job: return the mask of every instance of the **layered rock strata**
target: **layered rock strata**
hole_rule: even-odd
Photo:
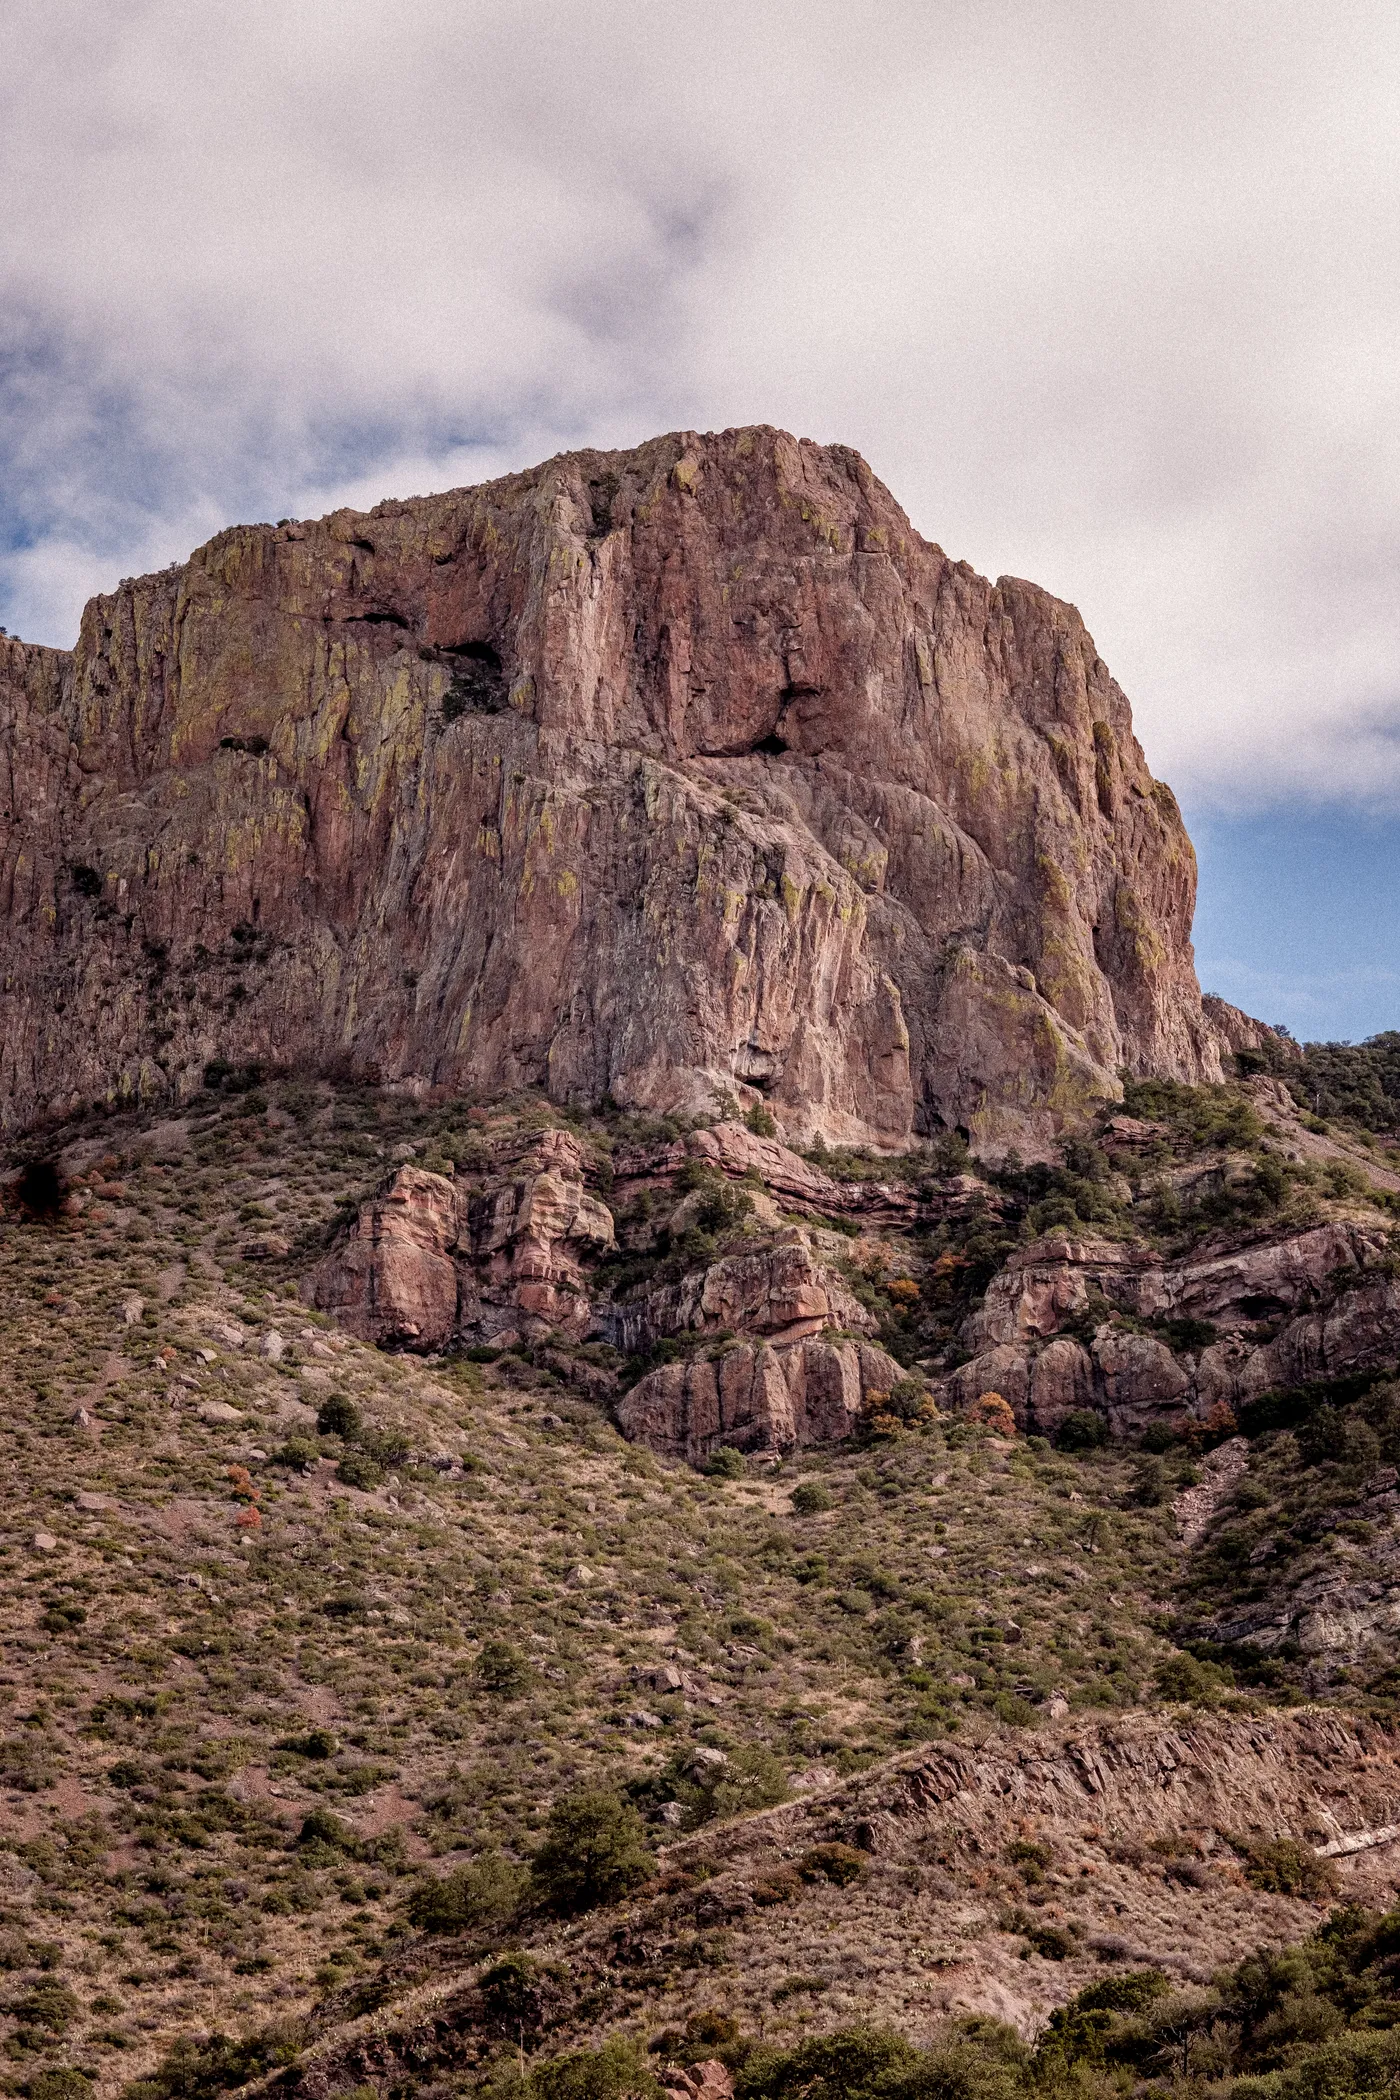
[[[577,453],[479,488],[301,523],[224,531],[185,563],[91,601],[72,655],[0,640],[0,730],[5,744],[0,883],[8,933],[0,1003],[0,1096],[10,1128],[100,1100],[189,1096],[209,1062],[343,1071],[404,1085],[496,1092],[529,1084],[570,1099],[709,1113],[764,1098],[785,1133],[897,1150],[944,1125],[966,1128],[983,1147],[1041,1148],[1116,1091],[1118,1069],[1216,1079],[1223,1038],[1202,1009],[1189,942],[1195,863],[1172,794],[1147,772],[1125,701],[1074,609],[1013,578],[991,584],[922,539],[857,454],[758,429],[662,437],[629,453]]]
[[[1094,1407],[1115,1435],[1134,1436],[1155,1420],[1207,1416],[1216,1408],[1235,1409],[1268,1391],[1392,1368],[1400,1345],[1400,1296],[1386,1230],[1379,1225],[1336,1220],[1220,1254],[1167,1262],[1138,1245],[1056,1235],[1016,1251],[991,1282],[965,1337],[974,1354],[938,1388],[945,1404],[963,1408],[991,1389],[1003,1394],[1021,1425],[1052,1435],[1071,1411]],[[1202,1332],[1199,1346],[1171,1346],[1173,1323],[1195,1322]]]

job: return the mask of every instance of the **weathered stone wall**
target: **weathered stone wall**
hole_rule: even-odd
[[[1196,1079],[1219,1076],[1220,1040],[1202,1010],[1189,943],[1195,864],[1173,797],[1146,770],[1126,704],[1074,609],[1013,578],[993,585],[922,540],[856,454],[762,429],[660,438],[630,453],[570,455],[489,485],[306,524],[232,529],[176,567],[91,602],[73,656],[0,643],[8,797],[0,839],[8,911],[0,1069],[10,1128],[96,1098],[188,1094],[209,1059],[345,1069],[394,1081],[486,1090],[541,1084],[554,1094],[698,1110],[764,1093],[786,1134],[898,1147],[941,1124],[967,1127],[984,1146],[1041,1146],[1115,1088],[1120,1066]]]

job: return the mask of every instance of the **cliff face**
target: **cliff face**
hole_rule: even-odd
[[[1219,1077],[1220,1037],[1202,1009],[1191,958],[1194,858],[1171,793],[1148,774],[1126,705],[1075,610],[1012,578],[992,585],[921,539],[857,455],[762,429],[660,438],[630,453],[578,453],[489,485],[316,522],[229,530],[179,566],[90,603],[73,656],[0,642],[7,806],[0,820],[0,895],[9,925],[0,1021],[0,1083],[11,1128],[92,1100],[187,1095],[210,1060],[355,1071],[391,1082],[491,1091],[529,1084],[572,1098],[699,1112],[765,1097],[786,1136],[904,1147],[915,1134],[961,1125],[984,1148],[1041,1146],[1115,1090],[1120,1066],[1195,1080]]]

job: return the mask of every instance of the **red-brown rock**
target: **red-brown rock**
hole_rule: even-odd
[[[698,1462],[719,1447],[780,1451],[844,1439],[857,1424],[863,1408],[888,1392],[904,1374],[888,1354],[866,1343],[808,1338],[783,1347],[764,1342],[732,1348],[719,1357],[666,1365],[646,1375],[617,1404],[618,1423],[626,1435],[666,1455]]]
[[[767,1102],[784,1134],[902,1149],[916,1133],[964,1125],[984,1148],[1039,1149],[1118,1089],[1118,1069],[1216,1079],[1223,1040],[1201,1007],[1189,940],[1195,866],[1173,797],[1147,773],[1126,704],[1074,609],[1015,579],[990,584],[922,539],[856,453],[758,429],[665,436],[626,454],[578,453],[485,486],[301,524],[230,529],[179,566],[92,601],[72,655],[0,640],[0,720],[7,752],[0,858],[8,960],[0,993],[0,1100],[12,1128],[95,1100],[187,1098],[210,1061],[319,1069],[486,1092],[523,1086],[667,1111]]]

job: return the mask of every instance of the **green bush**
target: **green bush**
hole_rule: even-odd
[[[21,2025],[36,2028],[55,2035],[64,2034],[80,2010],[79,2000],[69,1987],[55,1978],[33,1984],[7,2004],[6,2009]]]
[[[489,2022],[517,2042],[537,2033],[560,2009],[567,1995],[567,1974],[560,1965],[542,1962],[522,1952],[510,1953],[483,1974],[479,1983],[485,2012]]]
[[[307,1438],[294,1436],[289,1438],[273,1452],[273,1462],[300,1473],[306,1473],[315,1465],[320,1455],[318,1446]]]
[[[94,2084],[91,2074],[69,2067],[53,2066],[38,2073],[25,2088],[28,2100],[92,2100]]]
[[[458,1934],[500,1924],[517,1910],[527,1883],[526,1873],[493,1852],[442,1877],[426,1877],[411,1893],[407,1906],[408,1921],[421,1932],[443,1935]]]
[[[529,2082],[539,2100],[661,2100],[661,2090],[641,2045],[631,2037],[613,2036],[600,2049],[572,2052],[532,2069]]]
[[[1250,1843],[1245,1849],[1246,1862],[1245,1875],[1251,1884],[1262,1891],[1322,1902],[1335,1896],[1338,1890],[1338,1877],[1330,1861],[1320,1858],[1311,1848],[1291,1839],[1282,1839],[1274,1842]]]
[[[1132,1471],[1130,1495],[1135,1506],[1147,1508],[1161,1506],[1168,1498],[1171,1491],[1167,1470],[1161,1456],[1145,1453],[1136,1460]]]
[[[295,1842],[298,1849],[320,1847],[333,1852],[356,1856],[360,1848],[355,1834],[330,1809],[316,1808],[304,1818]]]
[[[477,1662],[476,1679],[484,1690],[496,1697],[511,1698],[519,1696],[529,1685],[531,1674],[529,1664],[520,1650],[507,1641],[494,1639],[484,1642]]]
[[[1203,1661],[1188,1653],[1177,1653],[1160,1664],[1155,1673],[1155,1687],[1163,1700],[1211,1706],[1233,1685],[1233,1679],[1229,1671],[1220,1665]]]
[[[746,1462],[742,1453],[730,1446],[722,1446],[710,1454],[703,1464],[702,1471],[714,1477],[734,1479],[744,1477],[747,1471]]]
[[[550,1811],[545,1839],[530,1863],[530,1877],[540,1898],[553,1909],[571,1914],[614,1901],[652,1877],[656,1862],[646,1846],[644,1825],[636,1809],[608,1791],[588,1790],[564,1798]]]
[[[810,1882],[825,1880],[841,1887],[848,1886],[862,1878],[870,1864],[867,1857],[857,1849],[843,1843],[834,1841],[821,1844],[808,1850],[798,1863],[798,1871],[803,1880]]]
[[[382,1469],[375,1459],[364,1451],[348,1451],[340,1458],[337,1465],[337,1477],[347,1485],[363,1490],[369,1490],[380,1485],[384,1477]]]
[[[825,1512],[833,1507],[833,1498],[829,1490],[819,1482],[801,1481],[792,1489],[791,1504],[794,1513],[804,1516]]]
[[[363,1427],[360,1411],[353,1400],[343,1393],[332,1393],[322,1403],[317,1413],[316,1426],[319,1434],[337,1436],[348,1442],[358,1440]]]
[[[1102,1447],[1108,1440],[1107,1425],[1101,1416],[1093,1410],[1082,1409],[1069,1412],[1060,1424],[1055,1440],[1057,1447],[1067,1451],[1088,1450]]]
[[[294,2065],[302,2037],[295,2024],[288,2021],[253,2035],[235,2039],[217,2032],[198,2041],[182,2036],[150,2075],[124,2087],[121,2100],[212,2100],[212,2096],[246,2085],[274,2068]]]

